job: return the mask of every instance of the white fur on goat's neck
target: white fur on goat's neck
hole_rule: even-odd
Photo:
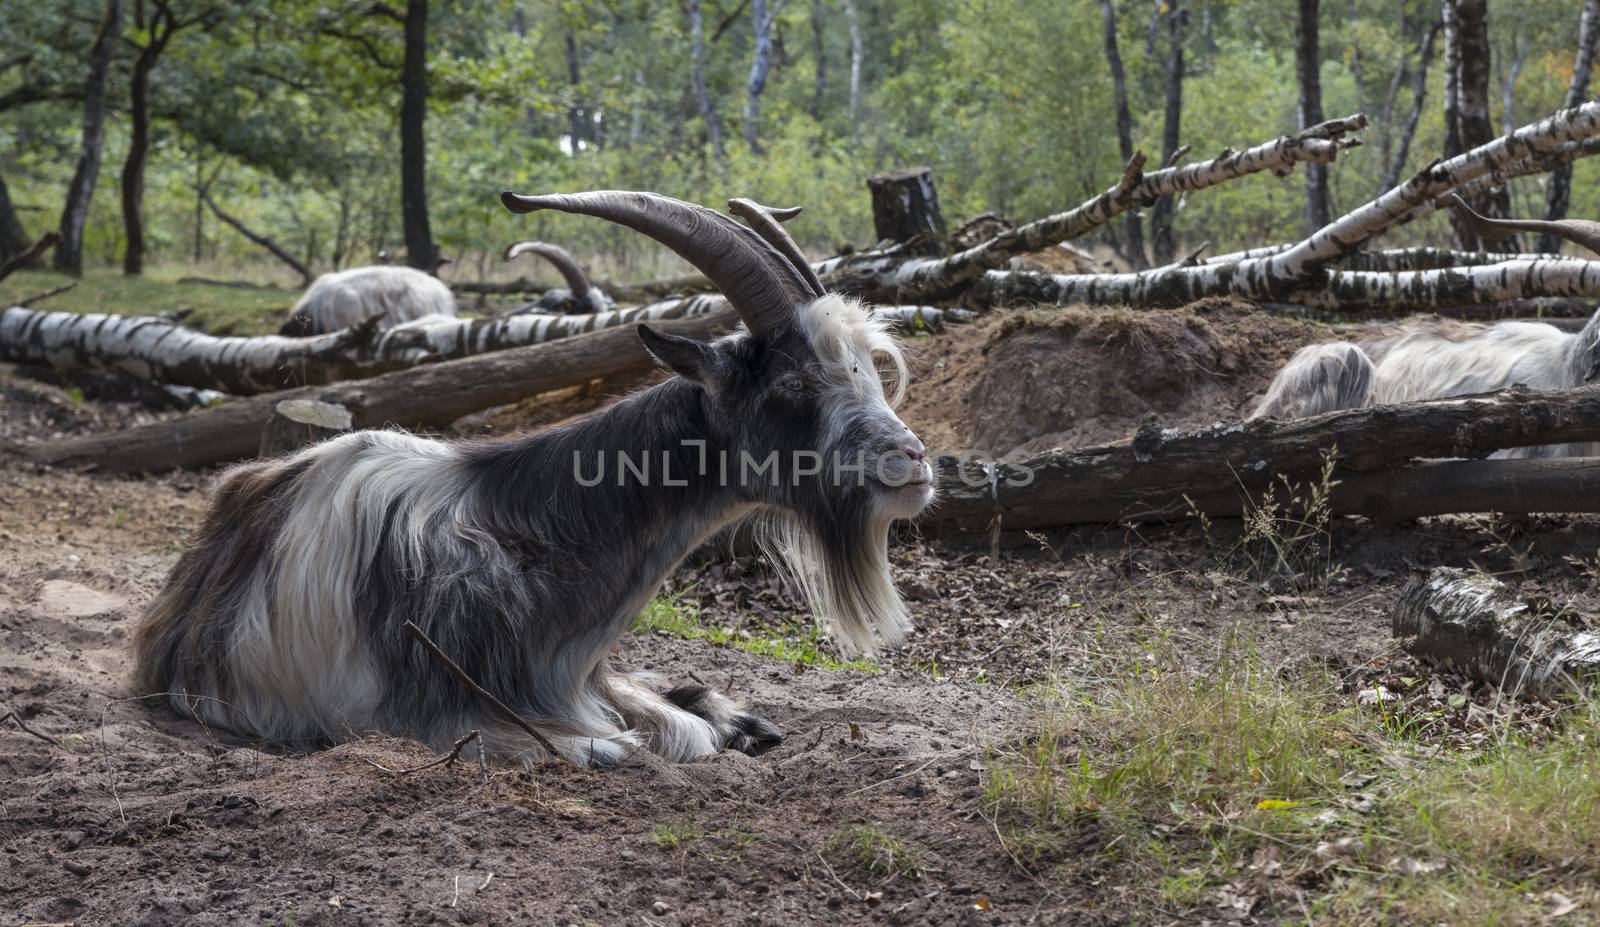
[[[382,314],[379,328],[390,328],[431,316],[454,318],[459,314],[452,291],[436,277],[415,268],[392,266],[370,266],[323,274],[316,278],[290,311],[290,317],[303,316],[309,320],[312,334],[320,334],[338,331]]]

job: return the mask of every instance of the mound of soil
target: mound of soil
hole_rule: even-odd
[[[1300,346],[1327,336],[1325,330],[1306,322],[1271,316],[1252,304],[1230,300],[1206,300],[1180,310],[1137,310],[1082,307],[995,312],[973,326],[919,341],[914,346],[913,383],[903,416],[931,447],[946,451],[977,450],[1000,458],[1022,456],[1055,447],[1083,447],[1125,439],[1151,419],[1169,427],[1197,426],[1246,415],[1274,374]]]

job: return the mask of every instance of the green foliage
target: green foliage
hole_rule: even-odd
[[[1110,185],[1120,173],[1099,0],[1041,4],[1034,0],[852,0],[859,13],[861,95],[852,114],[846,0],[823,0],[820,24],[826,81],[818,95],[811,4],[778,7],[774,64],[762,102],[761,155],[744,145],[740,118],[754,37],[748,8],[730,0],[706,3],[706,83],[723,125],[728,158],[714,159],[690,84],[687,24],[682,5],[618,0],[436,0],[430,7],[429,195],[434,237],[467,275],[493,274],[497,250],[516,237],[554,237],[610,274],[640,277],[682,268],[625,230],[566,216],[511,217],[496,202],[499,189],[647,188],[714,205],[736,194],[810,207],[792,230],[813,253],[872,242],[866,176],[916,162],[932,165],[946,211],[957,222],[989,209],[1023,220],[1072,206]],[[157,263],[267,261],[258,249],[196,208],[190,185],[209,182],[222,205],[320,270],[364,262],[401,246],[397,117],[402,26],[375,4],[269,0],[171,0],[179,15],[210,15],[172,40],[152,83],[156,119],[145,197],[152,259]],[[77,155],[83,55],[104,5],[98,0],[46,0],[9,9],[0,39],[0,100],[29,96],[0,119],[0,168],[29,232],[53,225]],[[1215,0],[1192,8],[1187,33],[1182,138],[1195,160],[1294,130],[1296,117],[1292,18],[1273,0]],[[1383,120],[1391,78],[1415,54],[1415,25],[1406,34],[1391,2],[1356,0],[1323,13],[1323,109],[1331,116],[1365,110],[1375,120],[1365,146],[1345,152],[1330,174],[1335,210],[1349,209],[1373,195],[1384,172],[1382,139],[1395,134],[1411,105],[1404,85]],[[1524,123],[1559,106],[1571,73],[1578,14],[1570,0],[1503,0],[1490,18],[1498,77],[1519,48],[1524,61],[1512,94],[1512,120]],[[1258,176],[1184,199],[1175,221],[1184,248],[1210,240],[1214,252],[1291,238],[1301,232],[1301,179]],[[1166,32],[1146,1],[1118,0],[1119,37],[1138,146],[1158,160]],[[115,184],[126,145],[127,65],[145,30],[131,14],[109,91],[114,110],[85,248],[90,263],[114,264],[122,247]],[[1436,55],[1407,172],[1437,155],[1443,138],[1441,58]],[[1600,213],[1599,167],[1578,165],[1573,214]],[[1444,242],[1446,222],[1438,216],[1396,231],[1394,244]],[[1513,184],[1518,211],[1536,213],[1543,198],[1538,177]],[[1405,0],[1412,24],[1437,14],[1428,2]],[[1503,124],[1501,93],[1494,92],[1492,117]]]

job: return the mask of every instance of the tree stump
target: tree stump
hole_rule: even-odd
[[[1439,567],[1425,578],[1412,580],[1404,590],[1391,619],[1394,635],[1410,639],[1405,646],[1413,653],[1514,694],[1560,697],[1577,693],[1600,678],[1600,635],[1588,630],[1580,617],[1542,601],[1524,599],[1494,578],[1468,570]]]
[[[306,399],[292,399],[276,402],[272,415],[262,433],[259,456],[263,458],[280,456],[353,430],[352,416],[348,409],[341,405]]]
[[[875,230],[879,243],[887,240],[902,244],[917,242],[930,253],[945,253],[947,249],[947,232],[929,167],[917,167],[874,175],[867,180],[871,196]]]

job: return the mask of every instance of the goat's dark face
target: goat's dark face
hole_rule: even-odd
[[[675,371],[698,382],[704,390],[714,432],[727,452],[726,478],[743,500],[776,506],[820,520],[835,521],[845,515],[891,519],[916,517],[932,499],[930,472],[923,445],[895,413],[884,387],[885,376],[891,378],[894,399],[903,389],[905,370],[896,341],[861,306],[830,295],[798,311],[795,324],[775,334],[742,333],[708,345],[644,330],[645,345]]]
[[[801,587],[818,616],[825,616],[842,648],[849,652],[874,650],[877,638],[895,644],[909,627],[909,620],[889,578],[886,551],[888,526],[895,520],[917,516],[934,495],[923,445],[891,409],[905,387],[905,365],[894,339],[858,305],[827,295],[796,312],[795,323],[775,333],[742,333],[708,344],[662,335],[642,326],[646,347],[676,371],[702,385],[711,430],[724,452],[725,471],[712,464],[711,477],[725,478],[738,499],[758,506],[758,539]],[[880,364],[893,370],[893,389],[886,396]]]

